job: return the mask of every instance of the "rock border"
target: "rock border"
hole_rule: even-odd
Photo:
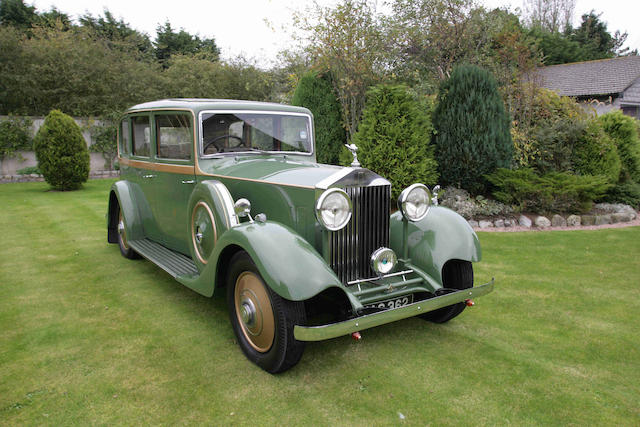
[[[29,174],[25,175],[6,175],[0,176],[0,184],[16,183],[33,182],[43,182],[44,180],[43,176],[39,174]],[[109,171],[107,170],[105,171],[98,171],[90,172],[89,179],[102,179],[118,177],[120,176],[120,172],[117,170],[113,170]]]
[[[586,230],[605,228],[616,228],[640,225],[640,214],[628,205],[603,203],[595,205],[592,212],[582,215],[570,215],[566,217],[556,214],[551,219],[540,215],[521,215],[517,218],[502,218],[477,220],[468,220],[469,225],[476,231],[499,232],[532,231]]]

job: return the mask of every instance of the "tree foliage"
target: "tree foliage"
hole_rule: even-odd
[[[381,85],[373,87],[368,93],[366,106],[361,124],[353,139],[358,147],[358,158],[362,166],[372,170],[390,180],[392,184],[392,197],[397,198],[402,190],[412,183],[419,182],[429,185],[435,184],[438,176],[433,146],[430,141],[432,130],[430,115],[429,101],[421,103],[414,99],[405,86],[388,86]]]
[[[342,107],[343,120],[350,138],[355,134],[365,102],[368,88],[380,81],[385,68],[386,55],[385,41],[379,19],[372,1],[368,0],[345,0],[333,7],[324,8],[318,5],[306,15],[297,15],[297,23],[307,34],[306,45],[307,53],[315,64],[317,71],[331,73],[336,95]]]
[[[45,180],[55,189],[64,191],[69,190],[75,190],[81,187],[82,183],[87,181],[89,172],[90,158],[86,143],[78,126],[72,118],[57,110],[53,110],[47,116],[44,123],[40,128],[34,140],[34,147],[39,168]]]
[[[482,192],[485,188],[485,176],[499,167],[510,167],[513,148],[509,127],[510,121],[497,87],[497,83],[488,71],[476,66],[464,65],[454,69],[450,78],[441,85],[438,95],[438,103],[433,116],[435,132],[436,158],[443,184],[460,186],[474,193]]]
[[[316,149],[316,156],[319,163],[337,164],[343,144],[347,142],[345,130],[342,125],[340,106],[333,92],[333,87],[328,75],[321,76],[313,72],[309,72],[300,79],[291,101],[292,105],[307,107],[314,115]]]
[[[32,143],[30,128],[32,124],[31,120],[27,118],[11,117],[0,122],[0,161],[6,158],[15,157],[18,150],[30,148]]]
[[[166,67],[169,60],[173,55],[197,55],[201,59],[205,59],[213,62],[218,60],[220,51],[213,39],[201,38],[196,35],[192,35],[183,29],[177,31],[172,28],[170,22],[166,21],[164,25],[157,26],[157,34],[155,44],[156,45],[155,52],[157,60]]]

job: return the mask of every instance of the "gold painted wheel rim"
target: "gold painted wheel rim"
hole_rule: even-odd
[[[270,299],[266,287],[260,278],[254,272],[243,272],[238,277],[236,281],[234,296],[235,309],[238,322],[247,341],[251,346],[255,350],[262,353],[267,352],[271,347],[273,343],[275,335],[275,321]]]
[[[120,209],[119,213],[118,226],[118,231],[120,238],[121,243],[124,249],[127,250],[129,249],[128,242],[127,244],[126,232],[124,223],[124,219],[122,211]]]

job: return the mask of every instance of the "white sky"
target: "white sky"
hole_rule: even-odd
[[[266,67],[273,64],[278,52],[290,44],[291,17],[295,10],[301,10],[313,4],[315,0],[206,0],[184,0],[178,1],[152,0],[26,0],[25,3],[35,5],[38,11],[47,11],[53,6],[75,18],[87,12],[100,16],[106,6],[118,18],[122,18],[134,28],[155,38],[155,28],[168,19],[174,29],[183,28],[187,31],[205,38],[213,38],[221,49],[223,58],[231,58],[241,54],[257,60],[259,66]],[[629,33],[626,46],[640,50],[640,29],[637,22],[640,12],[640,0],[577,0],[574,21],[575,25],[579,24],[581,15],[593,9],[602,14],[601,19],[606,22],[611,33],[617,30]],[[477,0],[488,7],[507,6],[512,10],[522,6],[522,0]],[[316,0],[319,5],[334,5],[338,0]]]

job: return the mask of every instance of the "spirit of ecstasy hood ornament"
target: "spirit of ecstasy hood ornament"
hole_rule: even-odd
[[[358,160],[357,157],[357,151],[358,149],[356,145],[352,143],[353,144],[345,144],[345,145],[349,150],[353,156],[353,161],[350,166],[353,167],[360,167],[361,165]]]

